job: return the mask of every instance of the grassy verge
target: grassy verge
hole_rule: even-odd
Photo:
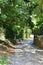
[[[7,55],[5,54],[1,54],[0,57],[0,65],[7,65]]]

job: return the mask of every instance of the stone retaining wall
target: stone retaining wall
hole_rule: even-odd
[[[34,36],[34,44],[41,48],[43,48],[43,35],[36,35],[38,36]]]

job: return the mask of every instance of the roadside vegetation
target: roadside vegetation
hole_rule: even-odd
[[[4,45],[13,47],[13,44],[15,44],[19,41],[26,39],[24,38],[29,38],[30,34],[39,35],[43,35],[43,1],[41,0],[0,0],[0,44],[4,44]]]

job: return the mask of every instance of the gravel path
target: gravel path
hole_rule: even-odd
[[[43,65],[43,50],[39,49],[32,45],[28,44],[24,44],[20,45],[17,45],[15,51],[15,53],[11,54],[8,55],[8,59],[10,63],[7,65]]]
[[[15,48],[13,53],[13,50],[11,53],[7,54],[7,58],[6,58],[8,62],[8,64],[6,65],[43,65],[43,50],[42,50],[38,48],[33,45],[32,46],[29,42],[31,41],[28,41],[28,44],[27,41],[23,41],[25,42],[18,45],[15,45],[16,49]]]

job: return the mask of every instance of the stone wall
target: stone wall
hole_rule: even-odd
[[[43,48],[43,35],[38,35],[40,36],[36,35],[38,36],[34,36],[34,44],[39,47],[42,48]]]

